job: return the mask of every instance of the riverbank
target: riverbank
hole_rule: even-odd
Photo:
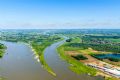
[[[54,41],[49,42],[49,41],[43,43],[39,45],[36,43],[32,43],[28,44],[30,48],[31,48],[34,53],[35,57],[36,60],[37,58],[37,61],[41,63],[42,67],[46,70],[51,74],[54,76],[56,76],[56,74],[52,69],[47,63],[44,57],[44,52],[47,47],[56,42],[62,41],[63,39],[62,37],[61,39]]]
[[[42,49],[42,50],[40,48],[38,49],[42,51],[38,51],[37,51],[35,47],[38,46],[43,46],[41,45],[37,45],[36,43],[36,46],[33,46],[32,43],[18,42],[19,43],[25,44],[26,45],[31,48],[31,49],[34,54],[36,60],[41,63],[42,67],[46,70],[51,74],[54,76],[56,76],[56,75],[52,69],[52,67],[51,69],[45,60],[44,57],[44,51],[46,48],[47,47],[53,43],[51,43],[49,44]],[[45,45],[45,44],[44,43],[44,45]]]
[[[39,79],[46,80],[53,79],[54,77],[54,76],[47,72],[42,66],[40,62],[36,62],[38,61],[36,60],[33,52],[32,52],[30,47],[28,47],[28,45],[21,43],[16,43],[3,41],[2,43],[4,43],[7,47],[6,53],[0,61],[0,69],[1,67],[0,74],[1,76],[0,77],[6,78],[4,79],[7,80],[21,80],[19,79],[26,80],[41,80]]]
[[[30,46],[35,56],[35,59],[37,59],[37,61],[41,63],[42,67],[48,71],[48,72],[54,76],[56,76],[56,75],[52,69],[53,68],[50,68],[48,64],[46,62],[44,58],[44,49],[40,55],[39,54],[35,49],[34,47]]]
[[[17,43],[21,43],[26,45],[30,47],[32,50],[35,56],[35,59],[37,59],[37,61],[41,63],[42,67],[46,70],[51,74],[54,76],[56,76],[56,75],[52,69],[50,66],[49,68],[49,66],[44,58],[44,50],[49,46],[55,42],[57,42],[62,40],[64,39],[56,35],[48,36],[50,35],[44,35],[38,36],[37,34],[35,38],[32,38],[32,41],[30,36],[27,37],[31,39],[27,39],[29,40],[27,42],[26,38],[21,37],[23,38],[19,39],[19,37],[14,37],[16,38],[12,41],[14,42],[15,39],[16,41]],[[9,39],[7,40],[4,41],[9,41]],[[10,42],[11,41],[13,40],[10,40]]]
[[[2,58],[5,52],[5,51],[7,48],[5,45],[0,43],[0,58]]]
[[[82,60],[78,60],[81,64],[81,62],[85,65],[91,67],[95,69],[97,69],[97,74],[95,75],[100,75],[106,78],[106,80],[110,80],[108,79],[113,80],[119,80],[120,74],[119,69],[120,71],[120,68],[118,66],[112,65],[97,59],[91,56],[91,54],[100,54],[105,53],[103,54],[108,54],[108,52],[98,51],[94,50],[90,48],[86,49],[82,49],[77,47],[78,48],[74,47],[68,46],[67,45],[63,45],[64,51],[64,53],[67,57],[67,55],[71,57],[70,58],[73,56],[81,55],[85,57],[86,58],[88,59]]]
[[[69,67],[72,71],[77,73],[78,74],[86,74],[90,75],[95,76],[97,72],[96,69],[91,68],[87,66],[72,58],[68,55],[65,54],[64,46],[63,45],[59,47],[58,46],[57,50],[61,58],[67,61],[70,65]]]

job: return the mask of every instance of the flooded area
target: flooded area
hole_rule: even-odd
[[[45,52],[44,56],[45,54],[45,59],[48,64],[54,71],[57,75],[56,77],[55,77],[50,74],[45,70],[43,68],[41,64],[36,60],[34,55],[31,49],[31,48],[24,44],[20,43],[4,42],[0,42],[3,43],[7,46],[7,49],[5,55],[0,60],[0,76],[4,77],[7,80],[96,80],[100,79],[98,80],[104,80],[100,77],[91,77],[84,74],[85,75],[78,75],[69,70],[68,67],[69,65],[64,61],[60,59],[56,50],[57,46],[58,46],[63,43],[63,42],[64,41],[53,44],[50,46],[46,48]]]

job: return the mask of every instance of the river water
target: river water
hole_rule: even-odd
[[[32,51],[31,48],[26,45],[21,43],[17,43],[7,42],[2,41],[1,43],[4,43],[7,47],[7,49],[5,55],[0,60],[0,76],[4,77],[7,80],[102,80],[101,77],[92,77],[85,75],[78,75],[69,70],[68,67],[69,66],[66,62],[61,60],[58,55],[56,51],[56,47],[62,43],[64,42],[60,42],[53,44],[47,48],[46,47],[45,53],[45,57],[46,61],[50,67],[54,70],[57,75],[56,77],[55,77],[50,74],[45,70],[44,70],[39,62],[38,63],[36,59],[35,59]]]

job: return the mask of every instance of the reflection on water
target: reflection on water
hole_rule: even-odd
[[[7,47],[7,49],[5,54],[3,58],[1,59],[0,60],[0,75],[6,78],[6,80],[96,80],[99,78],[97,77],[92,77],[84,75],[78,75],[70,71],[67,67],[68,66],[66,62],[60,60],[56,52],[56,46],[57,46],[61,43],[56,43],[52,45],[45,50],[45,58],[48,64],[56,73],[57,75],[57,77],[55,77],[50,74],[42,68],[41,64],[37,62],[38,58],[33,55],[33,51],[26,45],[18,43],[5,42],[1,42],[4,43]]]

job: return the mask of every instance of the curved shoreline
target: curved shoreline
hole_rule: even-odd
[[[37,61],[41,63],[41,66],[48,72],[50,73],[51,75],[56,76],[56,73],[52,69],[51,67],[50,68],[46,61],[45,61],[45,59],[44,59],[44,52],[46,48],[50,46],[49,45],[40,53],[40,56],[39,53],[36,51],[34,47],[32,47],[32,45],[30,43],[22,42],[21,41],[15,42],[15,43],[20,43],[20,44],[23,44],[29,47],[29,48],[31,48],[31,50],[33,53],[34,54],[34,57]],[[55,41],[55,42],[58,42],[61,41],[62,39],[59,40],[58,41]],[[54,42],[52,44],[53,44]],[[9,41],[8,42],[9,42]],[[14,42],[13,42],[14,43]]]
[[[29,44],[27,43],[21,42],[19,42],[24,44],[31,48],[32,51],[34,55],[36,60],[41,63],[42,67],[47,71],[54,76],[56,76],[56,72],[55,74],[54,72],[49,66],[45,60],[44,57],[44,52],[47,47],[42,51],[41,55],[38,55],[37,51]],[[49,47],[49,46],[48,45],[48,47]]]

